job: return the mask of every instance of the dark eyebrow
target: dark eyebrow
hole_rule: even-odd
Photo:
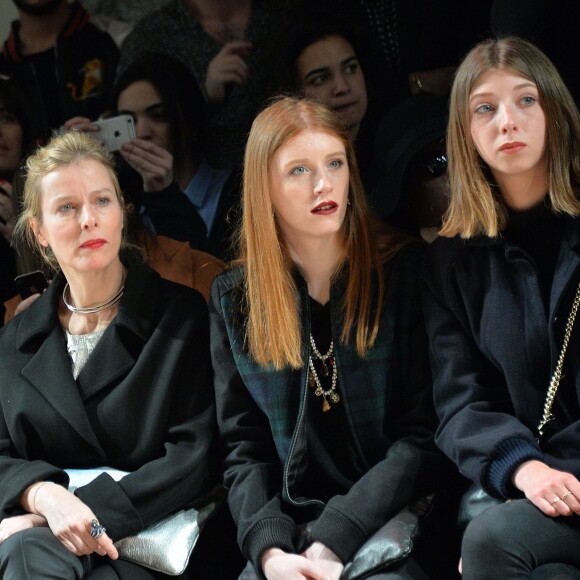
[[[146,112],[150,112],[158,108],[164,107],[166,105],[162,102],[158,102],[151,105],[145,109]]]
[[[156,109],[164,106],[164,102],[159,102],[151,105],[147,107],[144,111],[145,113],[149,113]],[[134,116],[136,113],[136,111],[127,110],[123,109],[118,111],[118,115],[124,114],[128,114]]]
[[[347,58],[341,62],[341,65],[345,65],[353,63],[353,62],[358,63],[358,58],[354,55]]]
[[[313,69],[305,75],[305,80],[309,80],[308,79],[313,76],[316,76],[322,73],[326,73],[329,71],[329,67],[319,67],[321,68]]]
[[[312,76],[316,76],[322,73],[328,73],[331,67],[319,67],[321,68],[314,69],[308,72],[305,76],[305,80],[307,80]],[[358,58],[354,55],[352,55],[340,62],[340,66],[343,67],[350,64],[358,63]]]

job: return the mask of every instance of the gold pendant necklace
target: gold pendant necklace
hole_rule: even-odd
[[[311,353],[309,356],[308,385],[315,390],[315,395],[323,398],[322,410],[327,413],[331,408],[331,402],[335,404],[340,401],[340,396],[336,390],[337,380],[337,370],[336,363],[333,357],[334,345],[332,340],[328,352],[323,356],[317,348],[312,334],[310,334]],[[314,365],[314,360],[320,360],[322,363],[321,373],[328,378],[330,374],[327,363],[327,359],[332,368],[331,383],[331,388],[327,390],[323,389],[317,372]]]

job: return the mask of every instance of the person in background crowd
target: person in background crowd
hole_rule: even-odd
[[[32,127],[30,121],[30,104],[24,91],[13,81],[0,78],[0,265],[0,327],[4,317],[3,302],[17,293],[13,280],[17,273],[16,256],[11,246],[17,204],[15,198],[15,177],[25,157],[32,149],[34,144]]]
[[[140,21],[123,44],[119,71],[122,75],[126,67],[154,47],[158,51],[178,59],[192,71],[210,106],[207,111],[208,130],[206,148],[206,156],[211,164],[218,167],[237,167],[241,162],[245,141],[250,125],[264,98],[266,77],[263,59],[269,59],[272,55],[264,54],[262,36],[271,26],[273,13],[277,2],[261,0],[243,0],[232,2],[216,2],[212,0],[173,0],[168,4]]]
[[[553,64],[535,45],[514,36],[484,41],[471,50],[458,69],[451,94],[448,145],[451,198],[439,239],[430,246],[425,275],[425,310],[431,348],[435,404],[440,421],[436,437],[437,444],[456,463],[460,471],[494,497],[507,502],[490,507],[470,522],[463,537],[462,566],[464,580],[580,578],[580,321],[576,316],[580,301],[580,113]]]
[[[35,138],[42,140],[46,138],[69,119],[79,115],[94,119],[105,110],[109,100],[119,56],[118,48],[109,36],[92,25],[87,14],[80,3],[69,4],[66,0],[14,0],[19,17],[12,25],[10,35],[4,44],[0,58],[0,73],[15,79],[30,93],[33,104]]]
[[[446,98],[423,95],[409,98],[390,110],[378,127],[375,145],[375,163],[380,175],[376,186],[369,194],[371,206],[376,214],[398,229],[431,242],[436,237],[449,202],[445,137],[448,116]]]
[[[225,255],[229,246],[229,213],[239,196],[238,173],[228,169],[219,169],[209,164],[205,156],[207,133],[205,120],[206,106],[196,81],[186,66],[166,55],[151,53],[132,63],[117,80],[113,93],[111,115],[128,114],[134,118],[136,137],[129,143],[123,144],[120,153],[130,170],[121,170],[121,178],[125,195],[141,209],[141,216],[148,231],[182,241],[188,241],[192,248],[205,250],[221,257]],[[73,118],[65,125],[69,129],[93,131],[99,129],[86,118]]]
[[[274,55],[269,64],[269,75],[272,80],[271,93],[294,93],[314,99],[324,104],[336,112],[344,122],[348,136],[353,142],[357,155],[357,160],[365,188],[370,190],[374,184],[375,176],[373,146],[376,128],[387,107],[379,98],[375,89],[377,71],[370,69],[370,47],[361,34],[346,18],[340,18],[333,11],[302,6],[284,11],[281,17],[281,32],[277,29],[272,31],[270,52]],[[283,44],[279,45],[279,35],[285,39]]]

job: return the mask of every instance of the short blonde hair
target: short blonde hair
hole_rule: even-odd
[[[545,150],[548,179],[548,190],[553,211],[575,216],[580,213],[580,116],[573,99],[553,64],[539,49],[529,42],[517,37],[506,37],[497,39],[489,39],[478,44],[467,54],[456,73],[450,97],[450,114],[447,137],[451,199],[440,234],[449,237],[460,234],[463,239],[482,234],[495,238],[507,224],[507,210],[497,186],[491,182],[489,169],[476,150],[470,131],[471,117],[469,98],[474,87],[482,75],[493,70],[507,71],[527,79],[537,86],[540,104],[546,117],[546,146]]]
[[[26,166],[25,181],[20,212],[15,225],[14,238],[17,245],[26,244],[44,260],[52,270],[57,270],[59,266],[54,255],[50,249],[40,245],[32,227],[33,222],[42,223],[41,183],[44,177],[59,168],[74,164],[84,160],[92,160],[97,162],[105,168],[114,186],[115,192],[123,212],[125,227],[127,220],[126,208],[114,166],[113,158],[101,143],[82,132],[68,132],[53,138],[46,146],[40,148],[27,159]],[[122,247],[126,245],[125,237],[126,227],[124,229]]]

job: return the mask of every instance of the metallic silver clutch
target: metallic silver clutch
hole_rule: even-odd
[[[121,558],[162,573],[177,576],[184,572],[203,526],[216,508],[218,504],[214,502],[203,507],[199,510],[193,509],[183,510],[166,517],[137,534],[119,540],[115,544]]]

